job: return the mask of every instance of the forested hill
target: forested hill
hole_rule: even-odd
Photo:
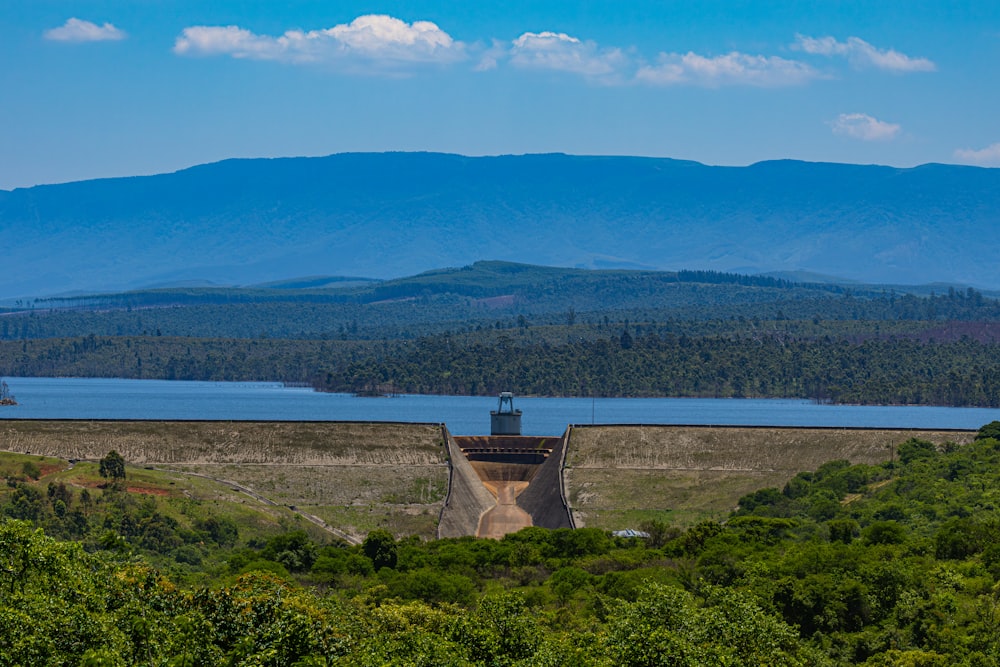
[[[486,260],[459,268],[438,269],[404,278],[383,281],[345,278],[316,277],[245,288],[190,287],[11,301],[9,309],[0,308],[0,340],[96,335],[145,335],[242,338],[394,339],[487,326],[566,324],[629,320],[635,323],[738,319],[791,320],[966,321],[991,322],[1000,320],[1000,304],[993,293],[935,285],[894,288],[889,286],[798,283],[776,278],[707,271],[656,271],[567,269]],[[923,328],[914,324],[906,328],[911,332]],[[812,334],[836,333],[830,328]]]
[[[781,161],[738,167],[717,167],[668,159],[550,155],[480,157],[419,153],[390,153],[262,160],[231,160],[158,176],[98,180],[0,192],[0,246],[6,250],[0,298],[39,295],[75,290],[122,289],[152,284],[197,280],[228,284],[250,284],[312,274],[388,278],[487,258],[564,266],[680,269],[691,267],[743,273],[804,270],[878,283],[960,282],[985,287],[1000,286],[996,273],[981,257],[981,248],[1000,246],[1000,170],[938,165],[910,169]]]
[[[704,271],[667,272],[564,269],[500,262],[479,262],[462,268],[437,270],[390,281],[313,278],[243,289],[186,288],[33,300],[0,312],[0,376],[84,376],[206,380],[257,380],[307,382],[325,391],[488,394],[509,390],[538,395],[796,397],[845,402],[999,406],[1000,395],[1000,301],[976,290],[928,286],[907,292],[875,286],[795,283],[777,278]]]

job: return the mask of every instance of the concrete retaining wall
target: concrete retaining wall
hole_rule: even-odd
[[[454,439],[445,427],[444,431],[451,472],[451,478],[448,495],[441,513],[437,534],[439,538],[476,535],[481,515],[496,505],[496,498],[486,489],[472,465],[461,451]]]
[[[562,467],[566,438],[547,438],[547,444],[553,447],[552,453],[539,468],[528,487],[517,497],[517,504],[530,514],[534,525],[552,529],[573,527],[572,520],[562,492]]]

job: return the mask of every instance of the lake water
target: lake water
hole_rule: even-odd
[[[0,419],[103,419],[341,421],[445,422],[454,435],[480,435],[490,433],[489,411],[497,407],[496,397],[404,395],[392,398],[364,398],[346,394],[322,394],[307,388],[286,387],[278,383],[239,383],[73,378],[6,378],[20,405],[0,407]],[[857,406],[823,405],[803,400],[767,399],[705,399],[515,398],[515,407],[522,410],[524,435],[561,435],[568,424],[675,424],[976,429],[1000,417],[1000,409],[913,406]]]

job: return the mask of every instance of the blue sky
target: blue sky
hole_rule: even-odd
[[[99,177],[157,173],[232,157],[319,155],[348,151],[429,150],[473,155],[545,152],[663,156],[731,166],[778,158],[910,166],[933,161],[1000,167],[1000,1],[911,0],[799,2],[628,0],[581,2],[432,2],[116,0],[0,0],[0,189]]]

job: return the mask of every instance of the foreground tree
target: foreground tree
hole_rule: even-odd
[[[375,530],[370,532],[364,541],[362,547],[364,553],[371,561],[376,571],[385,568],[395,569],[397,562],[397,546],[393,535],[385,530]]]
[[[704,605],[690,593],[681,589],[650,583],[642,588],[637,601],[621,603],[610,618],[605,643],[609,658],[617,665],[680,667],[699,667],[706,664],[723,665],[821,665],[832,664],[825,657],[802,642],[793,628],[774,616],[767,614],[748,593],[711,587]]]
[[[107,455],[100,460],[99,469],[100,475],[105,478],[109,478],[115,482],[125,479],[125,462],[123,457],[115,450],[111,450]]]

